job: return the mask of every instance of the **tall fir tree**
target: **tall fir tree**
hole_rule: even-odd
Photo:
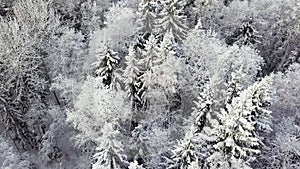
[[[121,141],[118,140],[119,132],[115,127],[114,125],[110,123],[105,123],[101,130],[102,134],[101,137],[97,138],[97,139],[99,143],[98,147],[96,149],[97,153],[94,156],[96,162],[93,164],[92,169],[121,169],[126,167],[128,162],[126,161],[126,157],[123,153],[122,145]]]
[[[169,168],[175,168],[186,169],[190,168],[194,165],[199,165],[199,160],[204,154],[200,151],[206,151],[201,147],[203,142],[199,141],[199,134],[203,132],[204,126],[207,126],[207,123],[209,123],[210,119],[208,119],[210,112],[211,114],[212,99],[212,95],[209,88],[210,83],[208,82],[204,86],[203,90],[198,98],[198,101],[194,102],[195,106],[191,118],[192,123],[190,128],[185,135],[183,139],[179,140],[177,145],[175,146],[175,150],[172,150],[173,154]]]
[[[139,77],[141,76],[142,72],[140,69],[140,67],[136,51],[134,48],[134,46],[130,46],[128,55],[125,57],[125,61],[126,67],[124,71],[124,77],[125,89],[127,90],[128,96],[130,100],[132,107],[134,110],[138,108],[142,105],[141,93],[138,91],[141,89],[142,83]]]
[[[259,135],[260,129],[257,124],[262,120],[267,116],[268,122],[264,121],[263,123],[265,128],[271,128],[269,127],[271,117],[270,112],[266,106],[270,101],[270,88],[268,87],[272,81],[270,77],[266,77],[261,81],[256,83],[240,93],[238,97],[233,98],[231,104],[226,104],[226,108],[221,110],[220,120],[221,126],[219,126],[220,135],[217,141],[213,145],[214,152],[206,159],[207,166],[214,168],[251,168],[251,163],[256,159],[256,155],[261,153],[262,138]],[[255,108],[259,101],[259,109]]]
[[[185,5],[185,0],[174,0],[176,1],[170,0],[165,0],[161,1],[163,8],[159,13],[155,24],[154,30],[156,34],[163,35],[168,32],[178,41],[182,41],[186,36],[187,34],[186,17],[184,14],[184,10],[183,9]]]
[[[209,87],[209,81],[204,87],[203,92],[201,92],[198,98],[198,101],[193,102],[195,103],[194,111],[192,115],[195,121],[194,120],[194,124],[197,128],[197,133],[203,132],[202,131],[203,129],[206,124],[207,118],[207,114],[210,113],[211,113],[212,109],[213,100],[211,90]]]
[[[96,67],[95,74],[103,79],[103,84],[107,86],[110,86],[113,80],[113,72],[115,69],[115,67],[118,62],[120,58],[116,55],[118,54],[112,50],[110,46],[109,41],[105,40],[106,41],[101,42],[99,46],[96,51],[96,53],[97,61],[92,64]]]
[[[142,54],[144,58],[143,59],[142,61],[144,65],[144,70],[148,70],[152,67],[154,66],[154,62],[157,57],[158,50],[157,45],[158,41],[154,35],[152,34],[151,34],[146,42],[145,47],[145,48]]]
[[[154,5],[156,4],[154,0],[141,0],[139,4],[139,10],[138,8],[139,14],[139,21],[138,21],[140,25],[139,26],[139,32],[143,33],[141,34],[149,33],[153,33],[152,30],[154,26],[154,22],[156,17],[155,10],[156,6]]]
[[[145,104],[147,99],[146,93],[150,90],[149,89],[151,82],[152,67],[153,67],[155,60],[157,57],[158,50],[157,49],[157,40],[153,34],[151,34],[145,45],[145,48],[142,53],[143,58],[140,60],[143,72],[143,74],[140,78],[143,84],[143,85],[139,92],[142,93],[141,98]],[[143,92],[144,91],[146,92]]]
[[[125,101],[125,93],[122,91],[116,91],[106,87],[101,82],[103,78],[97,77],[92,77],[88,76],[87,79],[83,85],[80,94],[75,102],[74,109],[73,111],[67,113],[67,119],[80,133],[76,136],[80,145],[84,144],[88,141],[93,141],[96,145],[96,152],[94,155],[95,162],[93,164],[93,168],[97,169],[102,168],[109,168],[113,169],[118,168],[123,168],[127,166],[126,157],[123,151],[124,133],[121,124],[122,124],[130,119],[130,106]]]
[[[129,169],[143,169],[145,168],[141,165],[139,165],[137,161],[133,161],[135,162],[131,162],[128,168]]]
[[[197,162],[198,156],[196,149],[197,131],[197,127],[193,125],[192,125],[189,131],[185,134],[184,138],[178,141],[178,143],[173,151],[172,162],[168,167],[168,169],[188,169],[189,166],[192,165],[193,162]]]
[[[238,68],[238,70],[235,70],[229,74],[228,82],[226,84],[226,103],[230,104],[232,101],[232,100],[234,97],[238,97],[242,89],[241,83],[240,79],[242,75],[243,76],[242,70],[241,68],[243,67]]]

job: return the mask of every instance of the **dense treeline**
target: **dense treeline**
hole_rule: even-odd
[[[201,169],[282,168],[287,169],[300,168],[300,81],[299,77],[300,73],[300,2],[296,0],[48,0],[2,0],[0,4],[0,124],[0,160],[1,168],[10,169],[51,169],[55,168],[78,169],[146,169]]]

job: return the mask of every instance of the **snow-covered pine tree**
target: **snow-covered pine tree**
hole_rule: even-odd
[[[183,139],[179,140],[178,143],[173,151],[172,150],[173,154],[169,168],[175,168],[186,169],[195,165],[199,165],[199,160],[197,159],[202,159],[203,154],[202,151],[206,151],[202,148],[205,147],[204,141],[198,138],[200,133],[204,134],[204,126],[210,125],[210,121],[211,107],[213,103],[212,100],[212,95],[210,87],[210,82],[208,82],[204,85],[203,90],[198,97],[198,101],[194,101],[195,107],[193,108],[194,110],[191,116],[191,121],[192,121],[190,129],[188,130]]]
[[[108,3],[104,1],[100,5],[99,2],[92,0],[87,0],[81,3],[80,4],[80,12],[81,16],[80,21],[81,21],[80,26],[81,32],[88,37],[92,34],[102,26],[103,26],[103,21],[101,17],[101,16],[104,11],[106,7],[107,9]]]
[[[233,38],[232,40],[236,42],[233,42],[241,46],[242,45],[247,45],[252,46],[257,43],[260,43],[259,39],[260,37],[255,27],[252,23],[251,25],[251,20],[250,22],[246,22],[239,28],[235,34],[233,34],[231,38]]]
[[[194,101],[195,107],[193,108],[194,110],[192,116],[195,121],[194,120],[194,124],[197,128],[197,133],[203,132],[202,131],[203,129],[206,124],[207,116],[208,113],[211,113],[211,107],[213,103],[212,98],[212,94],[209,87],[209,81],[204,87],[203,92],[201,92],[197,99],[198,99],[198,101]]]
[[[233,98],[238,97],[240,92],[241,92],[242,88],[241,84],[240,83],[240,79],[243,75],[242,71],[242,67],[241,67],[234,71],[229,75],[228,83],[227,81],[226,85],[226,89],[227,87],[226,94],[226,103],[229,104],[231,103]]]
[[[215,151],[207,159],[208,165],[212,168],[233,168],[233,169],[250,167],[250,162],[255,158],[251,157],[261,152],[255,147],[259,146],[259,139],[255,137],[252,133],[255,129],[254,124],[250,122],[244,117],[240,115],[240,111],[242,104],[240,107],[236,106],[226,106],[228,111],[222,110],[222,116],[221,121],[222,125],[220,130],[223,131],[221,136],[219,140],[213,147]]]
[[[139,155],[142,150],[143,152],[144,147],[142,148],[139,147],[141,143],[139,130],[138,126],[134,126],[139,124],[142,117],[140,111],[143,107],[143,102],[141,96],[142,98],[143,91],[140,89],[143,87],[142,82],[140,78],[143,72],[141,71],[138,59],[138,55],[136,51],[137,47],[136,49],[132,44],[129,48],[128,54],[125,58],[125,61],[126,67],[123,73],[123,76],[125,85],[125,89],[127,93],[127,98],[129,99],[131,107],[132,113],[132,117],[130,127],[134,127],[130,129],[130,130],[132,137],[130,141],[134,146],[130,147],[129,150],[134,153],[132,153],[132,155],[134,159],[144,157],[144,155]]]
[[[126,161],[126,157],[123,153],[123,147],[122,143],[119,139],[120,133],[116,127],[111,123],[105,123],[100,130],[101,130],[102,135],[96,139],[99,144],[98,145],[95,151],[99,151],[94,155],[94,157],[96,161],[97,162],[93,163],[92,169],[121,169],[126,168],[128,162]]]
[[[226,104],[226,109],[221,109],[221,114],[220,119],[221,125],[219,129],[221,132],[217,141],[213,146],[214,151],[206,160],[208,166],[214,168],[251,168],[250,163],[254,161],[257,154],[261,153],[260,145],[262,145],[262,139],[259,135],[260,129],[257,124],[261,124],[260,121],[263,120],[264,128],[270,128],[269,124],[271,118],[270,113],[265,106],[266,103],[269,103],[270,99],[270,90],[267,86],[271,84],[271,77],[267,77],[249,87],[245,90],[241,92],[239,96],[232,99],[232,104]],[[257,104],[260,108],[255,108]]]
[[[175,147],[175,150],[173,150],[172,162],[171,163],[168,167],[170,169],[188,169],[189,166],[192,165],[193,162],[197,162],[198,160],[197,152],[196,149],[196,145],[195,145],[197,137],[197,130],[198,130],[197,126],[192,125],[190,129],[185,135],[183,139],[179,140],[178,139],[178,143]]]
[[[110,86],[113,79],[113,72],[117,63],[120,58],[116,55],[118,54],[112,50],[109,43],[111,43],[107,40],[104,40],[104,41],[100,43],[98,48],[96,49],[96,53],[97,61],[92,64],[96,67],[95,74],[103,79],[103,84],[106,86]]]
[[[144,70],[147,70],[152,69],[150,68],[154,66],[154,61],[157,57],[158,49],[157,44],[158,40],[156,38],[153,34],[151,34],[146,42],[145,47],[145,48],[142,54],[144,57],[142,61],[143,62]]]
[[[143,58],[140,60],[143,73],[143,74],[140,78],[143,84],[142,88],[138,91],[138,93],[142,93],[141,98],[143,101],[143,103],[146,103],[147,98],[146,98],[147,96],[145,95],[149,89],[151,82],[152,66],[153,68],[154,63],[153,63],[154,61],[157,57],[158,50],[157,47],[157,40],[153,34],[152,33],[146,42],[145,47],[145,48],[142,53]]]
[[[135,129],[133,133],[135,137],[133,140],[137,146],[134,151],[135,155],[135,158],[145,162],[145,166],[150,166],[155,165],[155,167],[158,167],[161,160],[161,155],[166,152],[169,145],[169,138],[168,133],[163,126],[163,122],[166,121],[166,110],[168,106],[166,97],[164,92],[163,92],[168,85],[165,85],[169,78],[172,78],[172,76],[165,78],[160,77],[165,75],[165,69],[169,69],[169,67],[163,67],[162,64],[165,60],[167,56],[158,56],[160,53],[159,47],[157,43],[158,42],[154,35],[150,35],[145,45],[145,48],[142,53],[142,57],[143,57],[140,61],[141,67],[143,74],[140,78],[143,84],[143,88],[140,89],[142,96],[141,98],[144,104],[144,109],[143,109],[146,113],[143,114],[139,127]],[[163,139],[166,141],[163,142],[159,139]],[[171,62],[174,64],[175,62]]]
[[[108,168],[115,167],[124,168],[123,165],[126,165],[125,159],[125,155],[121,155],[123,148],[122,139],[124,135],[121,131],[121,123],[129,120],[130,106],[125,103],[125,93],[121,91],[117,92],[104,86],[101,77],[92,77],[88,76],[84,84],[83,84],[81,93],[78,95],[78,99],[75,101],[74,110],[67,113],[67,120],[70,121],[73,126],[80,131],[77,138],[83,138],[78,140],[78,144],[85,144],[87,140],[96,143],[98,153],[95,154],[96,161],[93,166],[95,168]]]
[[[159,45],[158,50],[158,63],[162,62],[172,55],[175,55],[176,54],[174,50],[175,44],[176,46],[175,42],[175,38],[168,32],[166,33],[165,33],[161,42]]]
[[[163,35],[168,32],[174,37],[176,41],[181,41],[186,38],[187,30],[186,21],[186,17],[184,13],[185,0],[174,0],[176,1],[170,0],[164,0],[160,2],[163,4],[163,8],[159,13],[155,22],[156,22],[154,28],[154,32],[159,35]]]
[[[130,100],[132,107],[134,110],[142,105],[141,93],[139,92],[142,86],[142,85],[141,81],[139,77],[141,76],[142,72],[140,69],[139,61],[138,60],[134,46],[130,46],[129,48],[129,52],[125,59],[126,68],[125,68],[123,76],[124,76],[125,89],[127,90],[128,96]]]
[[[216,111],[216,107],[215,94],[213,90],[214,86],[217,82],[213,78],[208,82],[206,83],[204,87],[202,92],[198,98],[199,99],[198,103],[196,102],[196,106],[192,115],[192,117],[195,121],[194,122],[195,125],[199,126],[198,129],[198,133],[199,137],[196,139],[198,139],[197,148],[199,152],[200,154],[201,152],[201,157],[197,157],[199,158],[199,162],[203,163],[203,159],[210,153],[211,145],[218,139],[219,131],[219,126],[220,124],[218,114]]]
[[[200,94],[200,95],[197,102],[194,102],[196,106],[194,109],[193,118],[195,119],[195,123],[198,127],[198,132],[201,133],[204,127],[205,126],[209,126],[213,124],[210,124],[211,116],[211,112],[212,114],[213,112],[216,119],[219,117],[217,117],[218,113],[214,112],[215,111],[214,98],[213,88],[212,88],[215,84],[215,76],[213,76],[210,81],[209,81],[204,85],[203,90]],[[238,96],[242,89],[240,82],[240,76],[243,76],[242,69],[241,70],[242,66],[236,70],[231,72],[226,83],[226,95],[225,93],[226,99],[225,103],[229,104],[231,103],[233,98]],[[209,124],[205,124],[207,116],[208,116],[210,120],[208,122]],[[204,131],[203,135],[206,132]]]
[[[145,168],[141,165],[139,165],[137,161],[133,161],[135,162],[131,162],[128,168],[129,169],[143,169]]]
[[[148,153],[148,149],[146,145],[145,138],[146,131],[143,124],[138,124],[138,126],[134,128],[134,129],[131,134],[132,134],[131,141],[131,149],[133,157],[133,159],[139,161],[139,163],[143,163],[146,161],[146,157]]]
[[[143,33],[141,34],[149,33],[153,33],[152,30],[154,26],[154,21],[156,17],[155,14],[155,5],[154,0],[141,0],[139,4],[139,11],[138,9],[139,15],[139,21],[138,21],[140,25],[139,26],[139,32]]]
[[[273,91],[271,87],[273,83],[273,81],[272,77],[267,77],[262,79],[259,83],[257,83],[253,86],[252,103],[250,111],[251,109],[251,115],[248,117],[250,121],[255,121],[255,127],[257,131],[257,136],[262,137],[259,139],[263,141],[264,138],[259,134],[268,133],[272,131],[271,125],[272,121],[272,111],[270,110],[270,106],[272,102],[272,96]]]

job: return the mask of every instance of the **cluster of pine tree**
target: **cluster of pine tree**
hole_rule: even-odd
[[[294,0],[119,0],[0,0],[0,168],[7,169],[154,169],[247,169],[270,168],[296,169],[300,167],[300,77],[300,1]]]

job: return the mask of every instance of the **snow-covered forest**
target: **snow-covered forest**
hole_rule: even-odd
[[[0,169],[300,169],[300,0],[0,0]]]

